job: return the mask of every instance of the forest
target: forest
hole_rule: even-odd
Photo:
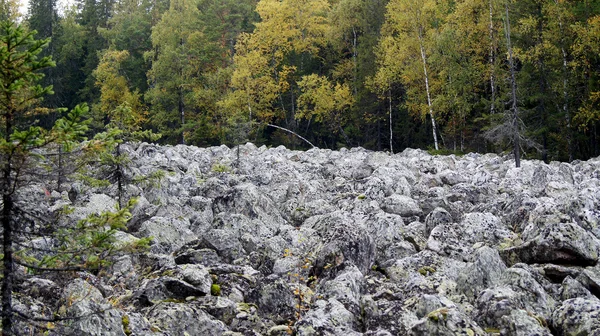
[[[20,22],[38,38],[51,40],[40,56],[51,56],[56,66],[44,69],[43,86],[52,86],[53,93],[37,105],[37,124],[50,127],[65,111],[85,102],[90,106],[89,135],[115,127],[126,128],[137,138],[165,144],[234,145],[248,141],[271,146],[284,145],[293,149],[355,147],[398,152],[408,147],[428,149],[436,153],[489,152],[516,153],[530,159],[570,161],[600,156],[600,0],[587,0],[157,0],[78,0],[69,8],[61,8],[56,0],[30,0],[25,16],[19,15],[17,0],[2,0],[1,20]]]

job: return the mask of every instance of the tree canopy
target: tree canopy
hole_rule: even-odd
[[[45,107],[71,107],[86,101],[92,107],[94,118],[116,110],[117,106],[128,106],[139,128],[162,133],[161,143],[185,143],[198,145],[231,144],[237,138],[272,145],[305,146],[294,134],[301,135],[319,147],[361,146],[377,150],[397,151],[410,146],[448,151],[521,151],[525,157],[549,160],[570,160],[600,155],[599,71],[598,42],[600,1],[510,0],[409,1],[401,0],[316,0],[286,1],[265,0],[223,1],[201,0],[79,1],[75,8],[60,9],[56,1],[32,0],[25,21],[43,37],[53,38],[46,53],[58,62],[55,70],[44,70],[43,85],[52,85],[55,95],[45,101]],[[247,136],[236,135],[242,124],[249,125]],[[101,132],[103,123],[93,123],[90,132]],[[52,115],[41,120],[49,124],[58,116]],[[17,19],[8,2],[6,13]]]

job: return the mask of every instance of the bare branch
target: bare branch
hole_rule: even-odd
[[[309,141],[305,138],[294,132],[290,130],[276,125],[270,124],[266,124],[267,126],[282,130],[286,132],[290,133],[296,136],[307,143],[313,148],[318,148],[315,146]]]

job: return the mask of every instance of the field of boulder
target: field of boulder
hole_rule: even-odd
[[[103,275],[81,274],[63,286],[56,278],[33,277],[24,284],[18,308],[31,315],[48,308],[68,316],[85,316],[59,324],[50,335],[155,336],[250,335],[378,335],[600,335],[600,158],[568,164],[523,160],[521,168],[515,168],[513,159],[496,155],[433,156],[424,151],[409,149],[394,155],[360,149],[291,151],[283,147],[269,148],[248,144],[235,148],[221,147],[163,146],[143,143],[124,145],[132,163],[127,172],[129,178],[163,170],[166,176],[159,183],[125,186],[129,196],[139,197],[126,233],[119,233],[118,240],[129,241],[152,236],[151,250],[139,255],[121,255]],[[50,210],[66,203],[74,205],[77,216],[115,208],[114,187],[90,189],[74,183],[69,192],[53,193],[48,205]]]

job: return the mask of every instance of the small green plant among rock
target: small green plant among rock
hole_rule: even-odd
[[[211,171],[215,172],[216,173],[230,173],[232,172],[232,168],[225,164],[216,163],[211,167]]]
[[[436,272],[436,269],[432,267],[428,266],[425,266],[421,268],[417,271],[422,275],[425,276],[430,275]]]
[[[295,285],[292,290],[293,294],[296,299],[294,321],[289,321],[287,333],[293,334],[293,326],[296,321],[300,320],[305,313],[310,307],[314,293],[311,287],[315,285],[317,280],[315,276],[308,276],[308,271],[314,262],[310,256],[305,257],[300,259],[295,269],[288,273],[290,283]],[[294,255],[290,249],[285,249],[284,252],[283,257],[293,257]]]
[[[221,294],[221,286],[218,284],[214,284],[214,282],[211,286],[211,295],[214,296],[220,296]]]
[[[427,315],[427,318],[436,322],[440,321],[441,320],[446,320],[447,318],[448,310],[449,312],[448,308],[442,307],[444,308],[440,308],[431,312]]]
[[[130,320],[128,315],[126,314],[124,314],[121,319],[122,320],[123,332],[128,336],[132,335],[132,332],[130,328]]]

